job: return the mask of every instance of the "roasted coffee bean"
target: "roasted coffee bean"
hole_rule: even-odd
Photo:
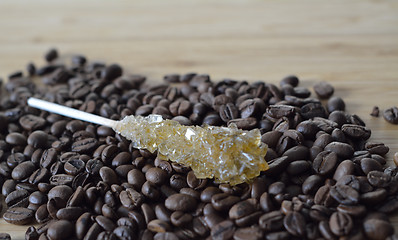
[[[370,137],[371,133],[370,129],[367,128],[363,126],[351,124],[344,124],[341,129],[343,132],[343,133],[352,138],[368,139]]]
[[[89,229],[92,224],[93,219],[92,221],[91,215],[88,211],[80,216],[76,222],[76,235],[79,239],[83,239]]]
[[[179,194],[174,194],[168,197],[165,201],[165,205],[167,209],[174,211],[184,211],[182,212],[190,211],[194,209],[196,205],[196,199],[189,195],[183,194],[177,193]]]
[[[229,220],[225,220],[217,224],[217,225],[212,228],[211,233],[211,237],[216,240],[222,240],[231,239],[233,236],[235,231],[235,227],[233,222]]]
[[[383,111],[383,116],[386,121],[393,124],[398,124],[398,108],[394,106],[394,107],[389,108]]]
[[[332,97],[328,100],[327,105],[327,109],[329,113],[340,110],[343,111],[345,110],[345,102],[339,97]]]
[[[337,184],[336,185],[331,187],[330,190],[330,195],[338,202],[342,204],[351,205],[358,203],[359,199],[359,195],[357,191],[353,188],[347,185],[343,185]]]
[[[98,141],[94,138],[86,138],[84,139],[83,139],[73,143],[71,147],[71,150],[78,153],[87,153],[93,150],[97,147]]]
[[[179,238],[175,233],[171,232],[160,232],[156,233],[153,237],[154,240],[178,240]]]
[[[363,228],[366,236],[370,239],[387,239],[388,236],[392,235],[394,231],[393,226],[388,222],[383,220],[371,218],[366,220],[363,223]]]
[[[373,186],[376,187],[387,187],[389,184],[391,180],[391,179],[390,175],[380,171],[370,171],[367,175],[368,182]]]
[[[34,217],[34,211],[30,209],[26,208],[18,207],[15,207],[7,209],[3,215],[3,219],[7,222],[13,224],[20,225],[24,225],[29,223],[33,221]]]
[[[334,90],[333,86],[328,83],[324,81],[323,81],[316,83],[313,87],[316,94],[322,99],[326,99],[332,96],[334,92]]]
[[[257,226],[253,226],[249,227],[243,228],[238,228],[235,232],[233,236],[233,239],[236,240],[258,240],[263,239],[263,233],[259,227]]]
[[[11,175],[13,179],[18,180],[23,180],[27,178],[34,172],[36,168],[34,164],[30,161],[26,161],[17,165],[12,171]]]
[[[11,240],[11,236],[7,233],[0,233],[0,240]]]
[[[334,197],[332,197],[330,193],[330,189],[331,187],[327,185],[323,185],[325,186],[320,187],[316,193],[314,197],[314,203],[319,205],[323,205],[327,207],[328,207],[334,204],[335,202]]]
[[[317,175],[312,175],[308,177],[307,177],[303,183],[302,186],[302,192],[305,194],[314,194],[319,188],[322,184],[323,179],[321,176]]]
[[[348,235],[351,231],[353,227],[353,222],[351,218],[348,214],[340,212],[334,212],[331,216],[329,222],[329,226],[331,231],[337,236],[343,236]]]
[[[27,139],[23,134],[16,132],[11,132],[13,133],[9,133],[6,137],[5,140],[8,144],[15,145],[22,145],[22,146],[26,145],[27,141]]]
[[[283,224],[287,231],[294,236],[304,236],[305,232],[305,226],[306,222],[304,217],[298,212],[293,211],[291,212],[290,212],[285,216],[283,220]]]
[[[354,152],[354,150],[352,146],[348,144],[339,142],[332,142],[325,146],[325,151],[330,151],[336,153],[338,157],[345,159],[351,158],[353,156]]]
[[[138,192],[131,188],[127,188],[126,190],[121,192],[119,196],[121,202],[123,206],[129,209],[134,209],[141,206],[144,201],[144,196]]]
[[[32,131],[40,129],[42,129],[46,123],[46,120],[42,118],[31,114],[27,114],[27,115],[22,116],[19,121],[20,124],[25,130]]]
[[[338,163],[338,156],[335,152],[329,151],[324,151],[320,153],[319,153],[313,162],[313,168],[315,172],[321,175],[326,175],[330,174],[335,170],[336,166]]]
[[[279,211],[272,211],[261,216],[259,220],[259,225],[263,230],[268,232],[271,231],[276,231],[281,230],[284,224],[284,215]]]
[[[343,176],[350,175],[354,173],[355,167],[354,163],[350,160],[345,160],[341,162],[336,169],[336,170],[333,176],[333,179],[337,181],[343,177]]]
[[[348,214],[355,217],[362,216],[367,212],[366,207],[362,205],[344,205],[340,204],[337,208],[338,211],[344,213]]]

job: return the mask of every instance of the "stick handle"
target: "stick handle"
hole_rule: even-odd
[[[109,119],[96,115],[82,111],[71,108],[50,102],[35,98],[32,97],[27,100],[28,105],[39,109],[54,113],[68,117],[85,121],[113,128],[115,126],[116,122],[116,121]]]

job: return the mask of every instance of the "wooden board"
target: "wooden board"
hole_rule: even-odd
[[[229,78],[252,81],[259,80],[276,83],[285,75],[294,74],[300,77],[302,86],[310,87],[315,81],[326,80],[336,86],[336,95],[344,97],[349,112],[358,114],[373,131],[372,140],[385,142],[391,148],[387,157],[391,160],[393,153],[398,151],[398,126],[386,123],[382,118],[373,118],[368,115],[376,104],[382,109],[397,105],[398,73],[398,2],[369,0],[301,1],[288,0],[284,1],[147,1],[54,1],[48,0],[28,1],[1,0],[0,5],[0,76],[6,78],[8,74],[16,70],[23,70],[27,62],[32,61],[39,65],[43,64],[42,54],[51,47],[57,47],[61,54],[69,56],[76,53],[83,53],[91,59],[121,63],[128,72],[146,74],[152,82],[159,82],[164,74],[194,72],[210,74],[214,80]],[[0,220],[0,232],[10,232],[15,239],[23,239],[26,228],[10,225]],[[398,231],[398,216],[391,218]]]

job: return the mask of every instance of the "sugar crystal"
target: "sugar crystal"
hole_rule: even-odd
[[[191,167],[197,178],[214,178],[217,183],[228,183],[234,185],[249,181],[260,174],[260,172],[268,169],[268,166],[264,158],[267,151],[267,146],[261,142],[261,135],[258,129],[247,131],[239,129],[233,124],[228,127],[201,126],[184,126],[175,121],[169,120],[163,120],[161,116],[157,115],[150,115],[146,117],[138,116],[127,116],[115,125],[114,130],[120,134],[133,142],[133,146],[139,149],[146,149],[153,153],[157,150],[158,156],[166,160],[170,160]]]

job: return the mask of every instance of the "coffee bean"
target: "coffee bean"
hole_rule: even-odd
[[[345,160],[341,162],[336,169],[336,170],[333,176],[333,179],[337,181],[343,177],[344,176],[353,174],[355,167],[354,163],[350,160]]]
[[[329,222],[330,230],[337,236],[341,236],[348,235],[352,229],[353,227],[353,222],[351,218],[348,214],[340,212],[334,212],[331,216]]]
[[[340,110],[343,111],[345,110],[345,102],[339,97],[332,97],[328,100],[327,105],[327,109],[329,113]]]
[[[42,118],[31,114],[27,114],[27,115],[22,116],[19,121],[20,125],[26,130],[31,131],[37,130],[43,128],[46,123],[46,120]]]
[[[211,237],[216,240],[222,240],[231,239],[233,236],[235,231],[235,227],[233,222],[229,220],[225,220],[217,224],[217,225],[212,228],[211,233]]]
[[[281,230],[284,224],[284,215],[279,211],[272,211],[261,216],[259,220],[259,225],[263,230],[268,232],[271,231],[276,231]]]
[[[355,217],[362,216],[367,212],[366,207],[362,205],[344,205],[340,204],[337,208],[338,211],[344,213],[348,214]]]
[[[235,196],[232,196],[226,193],[220,193],[212,196],[211,201],[212,204],[215,209],[219,211],[227,210],[240,200],[239,197]]]
[[[23,134],[15,132],[11,133],[10,133],[6,136],[5,140],[8,144],[15,145],[22,145],[22,146],[26,145],[27,139]]]
[[[324,81],[323,81],[315,84],[314,87],[313,86],[315,92],[320,98],[325,99],[326,99],[332,96],[334,92],[334,90],[333,86],[328,83]]]
[[[127,188],[126,190],[121,192],[119,196],[121,202],[123,206],[129,209],[134,209],[140,206],[141,206],[144,201],[144,196],[138,192],[131,188]]]
[[[196,204],[196,199],[189,195],[183,194],[174,194],[170,196],[165,200],[165,205],[169,210],[178,211],[182,211],[184,212],[193,210]]]
[[[56,214],[57,219],[61,219],[65,220],[74,221],[78,219],[82,214],[83,213],[83,209],[79,207],[66,207],[68,208],[63,208],[58,210]]]
[[[324,151],[320,153],[319,153],[313,162],[313,169],[314,169],[316,173],[323,175],[327,175],[333,172],[336,167],[338,163],[338,156],[335,152],[331,151]]]
[[[369,239],[385,239],[389,236],[393,234],[394,230],[392,225],[389,222],[378,219],[367,219],[363,224],[363,228],[366,235]]]
[[[27,178],[34,172],[36,168],[33,162],[27,161],[19,164],[13,169],[11,175],[13,179],[18,180],[23,180]]]
[[[233,239],[236,240],[258,240],[263,239],[263,233],[259,227],[257,226],[253,226],[249,227],[243,228],[238,228],[235,232],[233,236]]]
[[[27,208],[18,207],[15,207],[7,209],[3,215],[3,219],[7,222],[13,224],[20,225],[24,225],[29,223],[33,221],[34,215],[34,211]]]
[[[7,233],[0,233],[0,240],[11,240],[11,236]]]
[[[295,236],[304,236],[305,232],[305,224],[306,222],[304,217],[298,212],[292,211],[294,212],[290,212],[284,217],[283,222],[283,224],[287,231],[291,234]]]
[[[86,138],[79,141],[73,143],[71,147],[71,150],[78,153],[87,153],[93,150],[97,147],[98,142],[96,139],[92,138]]]
[[[332,142],[325,146],[325,150],[328,151],[330,151],[336,153],[338,157],[345,159],[352,157],[354,150],[352,146],[348,144],[339,142]]]
[[[88,211],[80,216],[76,222],[76,235],[79,239],[83,239],[90,227],[92,223],[91,215]]]
[[[358,203],[359,199],[359,195],[357,191],[351,187],[347,185],[343,185],[337,184],[339,185],[332,186],[330,189],[330,195],[338,202],[342,204],[351,205]]]
[[[366,128],[367,127],[351,124],[344,124],[341,129],[343,132],[343,133],[352,138],[356,138],[367,139],[370,137],[371,133],[370,129]]]
[[[395,107],[389,108],[383,111],[383,116],[386,121],[393,124],[398,124],[398,108],[394,106]]]

